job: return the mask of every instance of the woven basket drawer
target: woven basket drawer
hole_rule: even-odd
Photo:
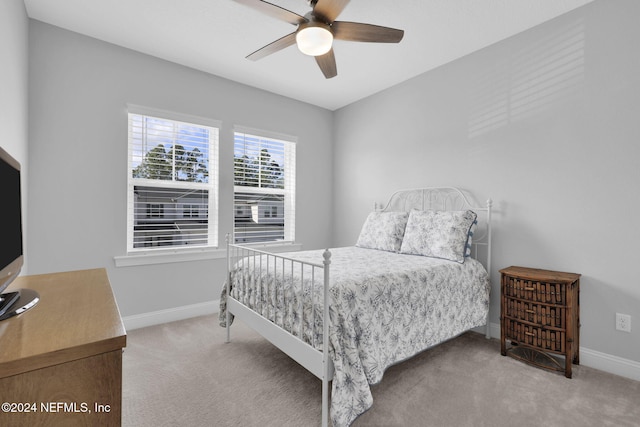
[[[516,299],[507,298],[506,303],[506,316],[522,320],[544,326],[561,328],[565,329],[565,312],[566,308],[563,306],[556,306],[545,304],[539,304],[532,302],[523,301]]]
[[[540,302],[552,304],[565,304],[566,300],[566,285],[563,283],[539,282],[508,276],[504,288],[505,296],[524,299],[535,302]]]
[[[556,352],[565,352],[565,331],[548,329],[543,328],[516,321],[512,319],[505,319],[506,327],[505,336],[509,339],[518,343],[533,346],[545,350]]]

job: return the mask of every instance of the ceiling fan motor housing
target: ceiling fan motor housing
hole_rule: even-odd
[[[310,20],[299,25],[296,34],[296,40],[298,48],[303,53],[312,56],[316,56],[323,55],[331,49],[333,41],[333,34],[329,25],[315,20]]]

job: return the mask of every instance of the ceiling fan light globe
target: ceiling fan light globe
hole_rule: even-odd
[[[296,34],[296,42],[299,49],[304,54],[312,56],[318,56],[326,54],[332,48],[333,34],[327,29],[321,26],[309,26],[299,30]]]

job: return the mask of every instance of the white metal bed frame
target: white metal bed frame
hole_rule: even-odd
[[[226,327],[226,342],[230,342],[230,333],[231,315],[240,319],[317,377],[322,380],[322,427],[329,425],[329,381],[333,379],[334,367],[333,362],[329,355],[329,323],[324,320],[329,318],[329,304],[327,304],[329,294],[331,254],[327,248],[323,253],[323,261],[319,263],[310,263],[241,245],[231,243],[227,234]],[[284,272],[286,262],[291,264],[291,272],[299,268],[302,272],[305,266],[311,269],[312,285],[317,285],[314,276],[317,268],[323,270],[323,331],[322,351],[317,350],[313,343],[309,344],[302,339],[303,327],[300,328],[300,336],[296,336],[250,308],[242,302],[232,297],[230,293],[234,260],[251,260],[255,263],[257,258],[261,264],[264,257],[268,268],[271,257],[274,263],[281,263]],[[478,247],[486,247],[484,266],[491,277],[491,218],[492,200],[488,199],[485,207],[474,206],[460,189],[452,187],[432,187],[397,191],[392,195],[387,205],[380,209],[374,204],[375,211],[409,211],[413,209],[426,210],[472,210],[478,214],[478,225],[472,241],[472,257],[478,259]],[[487,315],[486,330],[486,337],[490,339],[489,315]]]

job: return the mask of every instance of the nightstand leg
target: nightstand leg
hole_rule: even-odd
[[[576,308],[577,306],[576,315],[576,330],[577,332],[575,338],[575,355],[573,361],[574,364],[579,365],[580,363],[579,359],[580,345],[580,330],[581,326],[580,317],[580,280],[578,279],[575,284],[576,288]]]
[[[506,341],[505,343],[506,337],[505,330],[506,326],[504,317],[506,309],[505,304],[505,298],[501,297],[500,316],[500,325],[501,347],[501,355],[505,356],[507,355],[506,348]],[[505,294],[505,278],[501,276],[501,296]]]

